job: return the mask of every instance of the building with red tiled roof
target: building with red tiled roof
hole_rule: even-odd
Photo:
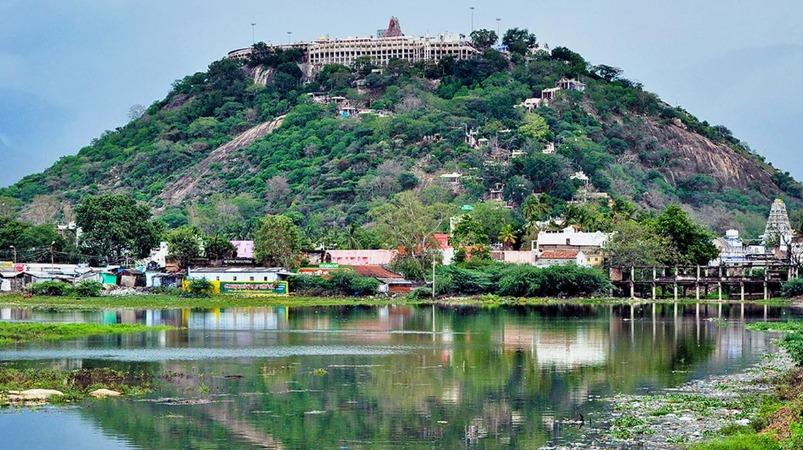
[[[402,275],[389,270],[381,265],[362,265],[358,266],[348,267],[354,270],[358,275],[377,279],[382,284],[379,291],[388,294],[405,294],[411,291],[414,286],[413,282],[405,279]]]
[[[536,258],[535,265],[539,267],[549,267],[559,265],[569,265],[573,264],[584,267],[591,267],[586,256],[583,251],[573,250],[547,250],[541,252]]]

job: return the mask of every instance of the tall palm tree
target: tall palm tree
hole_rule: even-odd
[[[506,224],[501,230],[498,236],[498,240],[503,243],[504,249],[510,249],[516,243],[517,239],[513,226],[510,224]]]

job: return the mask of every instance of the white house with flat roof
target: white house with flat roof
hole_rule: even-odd
[[[283,280],[290,276],[291,272],[285,269],[281,268],[247,267],[203,267],[199,268],[189,268],[186,279],[205,279],[208,281],[214,281],[233,282],[237,281],[268,282]]]

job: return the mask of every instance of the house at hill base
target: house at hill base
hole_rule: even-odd
[[[413,281],[407,280],[400,274],[393,272],[382,266],[378,265],[363,265],[350,267],[360,276],[374,278],[380,282],[379,293],[390,295],[399,294],[405,294],[410,292],[416,285]]]
[[[396,250],[378,249],[373,250],[327,250],[324,256],[324,263],[332,263],[344,266],[377,265],[389,265],[398,252]]]
[[[543,257],[543,253],[550,251],[577,252],[582,252],[582,256],[588,264],[593,267],[599,267],[603,265],[604,261],[604,249],[610,238],[610,234],[598,231],[596,232],[587,232],[579,231],[577,227],[573,226],[569,226],[559,231],[541,231],[538,235],[537,240],[532,242],[532,250],[536,253],[539,260]]]
[[[576,265],[582,267],[593,267],[583,251],[575,250],[548,250],[542,252],[535,261],[535,266],[538,267],[545,268],[555,266]]]

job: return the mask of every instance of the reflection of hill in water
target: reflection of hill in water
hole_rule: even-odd
[[[336,356],[314,355],[288,357],[156,362],[142,365],[159,374],[187,374],[167,384],[157,396],[200,398],[198,385],[210,386],[212,404],[175,406],[129,400],[91,403],[82,411],[106,429],[144,448],[176,448],[205,446],[295,448],[426,446],[463,446],[466,442],[488,447],[515,445],[531,449],[578,434],[578,429],[559,425],[560,419],[573,418],[579,410],[587,417],[604,417],[604,402],[589,401],[589,397],[636,390],[641,387],[675,385],[693,377],[743,367],[771,348],[766,335],[745,332],[740,323],[721,328],[707,318],[763,317],[763,308],[711,307],[645,305],[632,307],[532,308],[493,309],[412,307],[305,309],[267,308],[188,312],[168,317],[184,317],[190,329],[170,334],[158,345],[239,347],[251,345],[403,345],[412,350],[394,356]],[[135,345],[143,337],[130,336],[125,346]],[[778,317],[782,311],[769,308],[767,317]],[[86,360],[85,364],[108,364]]]

